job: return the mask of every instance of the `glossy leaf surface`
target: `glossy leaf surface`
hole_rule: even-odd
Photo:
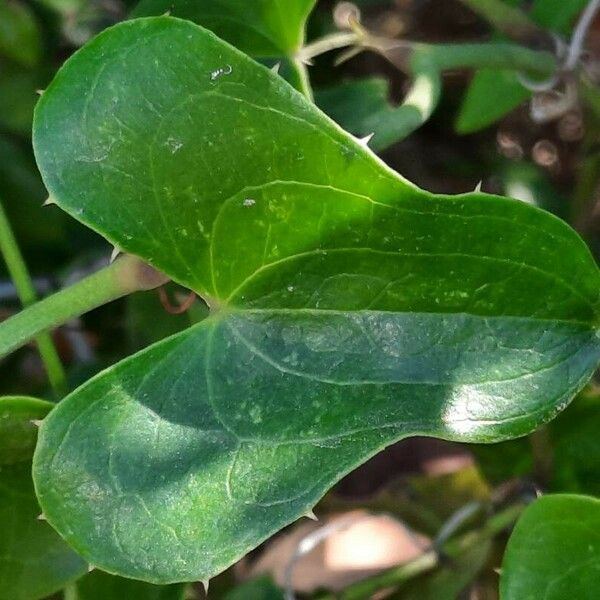
[[[194,24],[165,17],[127,22],[105,32],[67,62],[39,103],[33,132],[38,161],[49,190],[60,206],[128,252],[140,255],[177,281],[205,296],[214,309],[211,317],[103,372],[64,400],[42,426],[34,467],[37,492],[49,520],[80,553],[107,571],[159,583],[206,578],[218,573],[270,535],[309,510],[336,480],[385,446],[405,436],[424,433],[459,440],[492,441],[523,434],[554,415],[586,383],[600,356],[596,329],[600,274],[578,236],[556,218],[518,202],[479,194],[449,197],[426,194],[394,173],[277,76]]]
[[[591,600],[597,598],[600,587],[600,501],[591,497],[571,495],[555,495],[540,498],[527,509],[518,522],[510,538],[503,562],[501,580],[501,600],[562,600],[575,597],[579,600]]]
[[[49,403],[29,398],[10,397],[0,399],[0,520],[2,527],[0,538],[0,600],[33,600],[47,596],[59,590],[68,582],[82,575],[87,569],[87,564],[73,552],[47,523],[38,519],[41,511],[37,502],[31,478],[31,456],[35,439],[35,429],[29,420],[43,418],[49,410]]]

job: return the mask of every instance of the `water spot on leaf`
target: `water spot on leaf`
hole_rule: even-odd
[[[250,198],[246,198],[245,200],[244,198],[243,205],[245,207],[251,207],[255,205],[256,203],[256,201],[254,199]]]
[[[180,150],[183,145],[184,144],[180,141],[172,137],[169,137],[165,143],[164,145],[168,147],[171,153],[171,154],[175,154],[178,150]]]

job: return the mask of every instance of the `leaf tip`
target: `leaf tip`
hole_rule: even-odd
[[[41,513],[35,518],[39,521],[45,521],[47,520],[45,514],[43,513]]]
[[[314,521],[319,521],[319,519],[316,515],[313,510],[309,510],[311,511],[306,512],[304,516],[305,517]]]
[[[36,427],[40,427],[43,421],[44,420],[32,419],[34,420],[30,420],[30,423]]]
[[[481,192],[482,186],[482,180],[480,180],[475,187],[474,191],[477,192]]]
[[[93,566],[95,565],[89,564],[87,570],[88,573],[93,571],[97,567]]]
[[[271,67],[271,71],[276,74],[279,74],[281,65],[281,62],[278,62]]]
[[[45,90],[43,89],[36,89],[35,92],[37,95],[42,96],[45,92]]]
[[[200,581],[204,589],[205,595],[208,595],[210,581],[209,579],[205,579]]]
[[[51,196],[49,196],[43,203],[42,205],[43,207],[57,204],[53,197]]]

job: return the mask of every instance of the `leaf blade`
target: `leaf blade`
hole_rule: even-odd
[[[596,594],[600,580],[597,566],[600,547],[598,528],[600,521],[600,503],[596,498],[565,494],[557,494],[540,498],[526,510],[518,522],[509,541],[504,559],[500,585],[502,600],[530,600],[543,597],[549,600],[557,600],[571,596],[591,600]]]

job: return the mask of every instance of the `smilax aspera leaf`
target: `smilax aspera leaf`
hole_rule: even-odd
[[[557,218],[522,203],[477,193],[453,197],[430,195],[404,180],[277,76],[195,24],[168,17],[128,21],[102,33],[67,62],[39,102],[34,125],[34,146],[41,171],[52,197],[66,211],[126,251],[137,255],[205,298],[212,308],[208,319],[104,371],[62,401],[43,424],[33,464],[36,489],[48,521],[90,562],[109,572],[157,583],[204,579],[217,574],[282,527],[306,513],[340,477],[389,444],[409,435],[424,434],[450,439],[489,442],[525,434],[556,414],[586,382],[600,358],[597,334],[599,273],[582,240]]]

